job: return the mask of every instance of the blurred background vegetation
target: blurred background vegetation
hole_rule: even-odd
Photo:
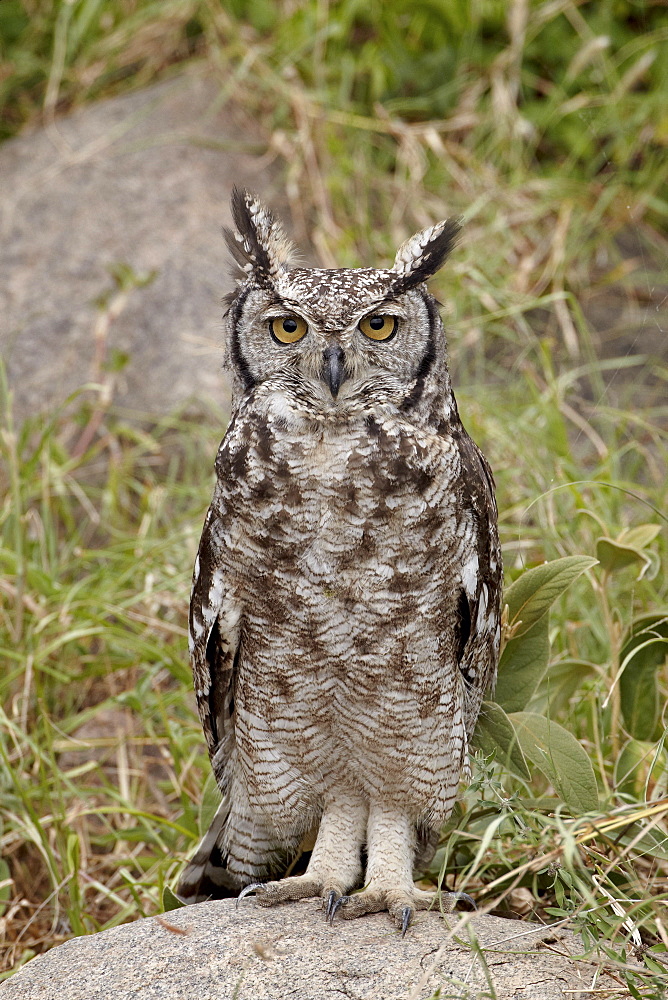
[[[589,755],[598,784],[599,812],[583,821],[539,770],[526,781],[478,754],[472,787],[461,800],[428,877],[474,891],[481,906],[523,919],[569,919],[619,980],[619,996],[663,997],[668,943],[668,836],[666,515],[668,175],[668,9],[663,2],[556,0],[276,0],[1,0],[0,5],[0,135],[5,139],[85,104],[181,72],[184,62],[199,62],[220,84],[220,102],[240,105],[259,125],[266,155],[281,165],[295,233],[327,267],[384,263],[408,234],[449,214],[466,216],[464,244],[432,286],[444,304],[455,381],[465,422],[495,467],[507,582],[547,559],[581,554],[599,558],[551,609],[549,668],[525,708],[550,715],[576,736]],[[190,569],[211,486],[213,458],[227,416],[196,422],[179,413],[138,427],[110,411],[91,434],[87,407],[44,415],[17,428],[11,414],[11,387],[3,386],[0,449],[0,655],[4,661],[0,723],[0,900],[8,969],[55,943],[161,909],[162,893],[197,837],[199,803],[208,768],[189,690],[185,629]]]

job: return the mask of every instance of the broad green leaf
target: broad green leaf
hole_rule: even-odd
[[[642,802],[645,798],[645,786],[648,781],[650,788],[665,775],[668,765],[668,755],[665,748],[660,750],[655,743],[630,739],[623,747],[615,763],[614,776],[616,790],[630,795]]]
[[[555,717],[566,708],[570,700],[586,678],[595,671],[595,665],[586,661],[568,659],[553,661],[549,666],[531,700],[530,707],[533,713]]]
[[[520,711],[524,709],[530,700],[539,684],[548,666],[550,649],[549,634],[549,615],[544,615],[527,632],[508,641],[500,658],[498,676],[494,693],[494,700],[507,712]]]
[[[473,739],[473,745],[487,755],[495,752],[497,761],[524,780],[529,781],[531,776],[513,725],[505,711],[496,702],[484,701],[478,719]]]
[[[657,730],[661,707],[659,688],[656,669],[656,662],[652,654],[654,648],[658,647],[668,648],[667,640],[650,640],[633,653],[620,679],[620,698],[624,723],[629,734],[640,740],[651,740],[658,735]]]
[[[614,572],[636,563],[643,565],[648,565],[650,561],[648,556],[645,552],[638,548],[622,544],[615,540],[605,537],[600,537],[596,543],[596,554],[602,568],[608,572]]]
[[[163,912],[166,912],[180,908],[185,905],[174,893],[168,886],[164,886],[162,896],[162,900]]]
[[[662,706],[658,677],[659,672],[668,657],[668,611],[664,614],[643,616],[633,624],[621,652],[622,673],[619,681],[621,706],[624,723],[630,735],[639,740],[653,740],[658,737],[659,722]]]
[[[202,791],[198,819],[198,825],[201,836],[208,830],[216,812],[221,803],[221,794],[216,782],[213,772],[209,772]]]
[[[557,598],[584,572],[596,564],[597,560],[589,556],[577,555],[561,558],[526,571],[509,587],[504,596],[505,603],[509,605],[509,622],[517,626],[513,639],[520,637],[530,630],[547,612]]]
[[[643,524],[630,528],[624,529],[618,536],[616,541],[620,544],[633,548],[640,549],[644,549],[657,537],[661,530],[661,526],[654,524]]]
[[[533,713],[519,712],[510,715],[510,721],[514,724],[524,755],[543,772],[567,806],[575,812],[586,812],[596,810],[598,806],[598,791],[592,766],[585,750],[574,736],[554,721]]]

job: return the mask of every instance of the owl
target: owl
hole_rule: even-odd
[[[462,426],[449,375],[444,328],[426,280],[441,267],[456,241],[461,224],[454,218],[422,230],[400,246],[392,268],[324,269],[295,266],[294,251],[279,221],[255,196],[235,189],[231,208],[236,230],[224,234],[240,273],[226,313],[226,354],[232,385],[232,417],[216,458],[216,483],[195,562],[190,610],[190,653],[199,713],[222,802],[209,830],[182,875],[177,891],[184,902],[253,892],[261,905],[318,896],[330,920],[386,910],[404,934],[416,910],[431,906],[435,895],[413,885],[415,862],[428,856],[455,801],[468,746],[486,687],[494,682],[499,653],[501,566],[493,477],[489,465]],[[312,830],[315,836],[306,871],[294,875],[292,865]],[[458,894],[447,894],[444,905],[451,908]]]

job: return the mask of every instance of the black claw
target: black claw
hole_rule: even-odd
[[[241,899],[250,894],[260,887],[262,887],[263,883],[251,883],[242,890],[237,897],[235,905],[235,908],[238,908],[239,903]]]
[[[477,910],[477,906],[474,900],[471,896],[464,892],[460,891],[456,891],[449,894],[454,898],[455,902],[455,906],[457,901],[462,900],[467,902],[473,910]]]
[[[402,938],[405,936],[411,922],[413,914],[413,908],[407,905],[402,908],[401,913],[401,928]]]
[[[349,900],[348,896],[343,895],[337,898],[333,903],[329,912],[328,918],[330,925],[333,925],[335,915],[342,906]]]
[[[339,894],[334,890],[332,890],[328,893],[325,910],[326,920],[331,924],[336,902],[339,898]]]

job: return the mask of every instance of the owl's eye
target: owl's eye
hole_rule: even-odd
[[[285,344],[295,343],[301,339],[307,331],[308,327],[306,322],[301,318],[295,315],[289,315],[270,319],[269,326],[270,332],[273,338],[280,343]]]
[[[397,326],[397,317],[390,315],[373,314],[364,318],[359,324],[359,328],[364,335],[373,340],[380,341],[385,341],[389,340],[394,336]]]

